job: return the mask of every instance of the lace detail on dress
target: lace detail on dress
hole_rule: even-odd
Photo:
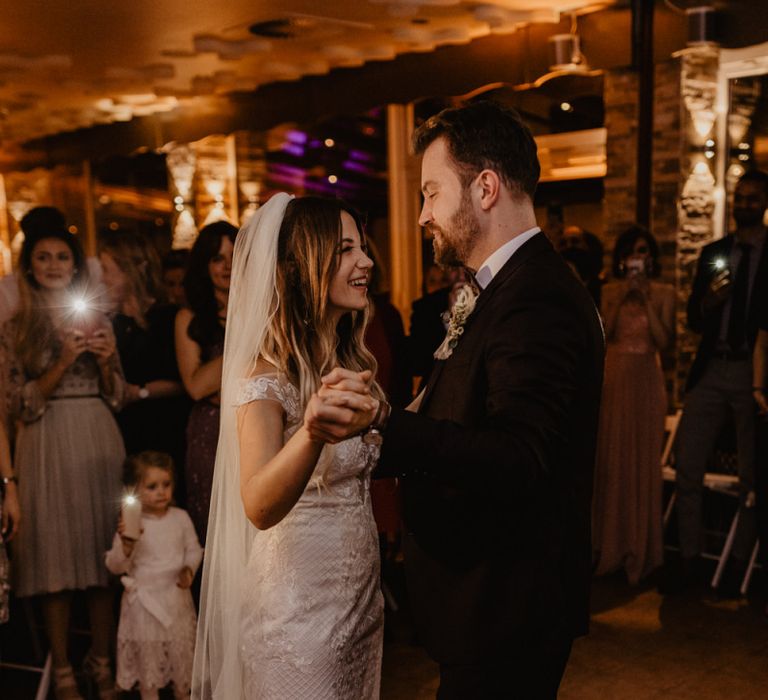
[[[288,425],[294,424],[300,420],[301,414],[299,391],[294,386],[276,374],[266,374],[242,380],[235,405],[240,406],[258,400],[271,400],[276,401],[282,405],[286,413]]]
[[[306,490],[289,514],[278,525],[255,535],[245,579],[240,644],[245,683],[244,696],[252,700],[371,700],[378,699],[382,646],[383,601],[380,590],[378,537],[369,495],[370,475],[380,452],[357,437],[335,445],[325,445]],[[266,398],[280,402],[286,412],[285,441],[301,426],[302,409],[297,388],[276,375],[263,375],[242,382],[237,405]]]

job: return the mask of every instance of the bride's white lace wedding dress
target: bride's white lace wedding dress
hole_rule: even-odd
[[[367,446],[358,436],[334,446],[326,445],[306,489],[294,508],[279,524],[255,536],[245,577],[240,634],[240,650],[244,672],[244,697],[250,700],[372,700],[379,697],[382,649],[383,599],[380,591],[378,538],[369,497],[370,473],[378,457],[378,448]],[[259,400],[274,400],[284,408],[285,440],[291,437],[304,420],[297,389],[278,375],[262,375],[243,382],[237,405]]]

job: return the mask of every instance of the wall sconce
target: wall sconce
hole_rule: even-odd
[[[244,225],[259,208],[259,195],[261,191],[261,183],[256,181],[243,181],[239,183],[240,191],[247,200],[247,204],[241,215],[241,225]]]
[[[193,149],[187,144],[180,144],[172,143],[165,147],[166,157],[166,165],[174,187],[177,193],[173,200],[175,210],[177,214],[173,229],[173,235],[172,248],[177,249],[190,248],[198,234],[194,219],[194,212],[192,204],[192,187],[196,166],[196,157]]]

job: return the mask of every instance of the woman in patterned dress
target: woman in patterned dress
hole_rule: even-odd
[[[91,624],[92,644],[84,666],[97,682],[100,698],[114,698],[114,686],[108,659],[113,627],[112,596],[102,558],[111,541],[121,489],[121,469],[124,456],[123,442],[113,414],[121,407],[124,383],[116,356],[114,335],[106,315],[89,306],[88,274],[83,253],[76,238],[65,229],[54,229],[24,241],[19,266],[20,307],[18,313],[0,329],[0,366],[5,374],[0,383],[4,390],[10,419],[18,424],[14,460],[19,482],[19,500],[24,517],[14,544],[14,590],[19,597],[40,595],[53,661],[53,679],[57,700],[80,699],[68,657],[68,631],[72,592],[79,589],[86,591]]]

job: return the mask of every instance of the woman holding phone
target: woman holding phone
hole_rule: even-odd
[[[616,242],[613,257],[614,281],[604,286],[602,293],[602,310],[607,347],[596,464],[593,509],[593,548],[597,562],[597,573],[602,574],[623,568],[629,581],[634,584],[661,564],[663,559],[662,516],[661,508],[662,490],[660,464],[667,400],[659,353],[669,345],[673,337],[675,296],[673,287],[656,281],[660,273],[658,245],[650,232],[636,224],[623,232]]]
[[[108,659],[113,624],[112,598],[103,557],[111,542],[121,489],[121,471],[124,454],[122,439],[113,414],[121,405],[125,386],[115,352],[115,341],[108,318],[93,307],[84,256],[76,237],[63,228],[55,228],[26,239],[21,252],[18,275],[20,302],[18,313],[0,329],[0,382],[11,421],[18,426],[14,458],[21,510],[25,514],[14,542],[13,586],[18,597],[40,596],[53,660],[53,680],[56,700],[77,700],[80,696],[68,655],[68,626],[73,591],[86,590],[93,643],[84,663],[84,671],[94,679],[100,699],[114,698],[114,682]]]

